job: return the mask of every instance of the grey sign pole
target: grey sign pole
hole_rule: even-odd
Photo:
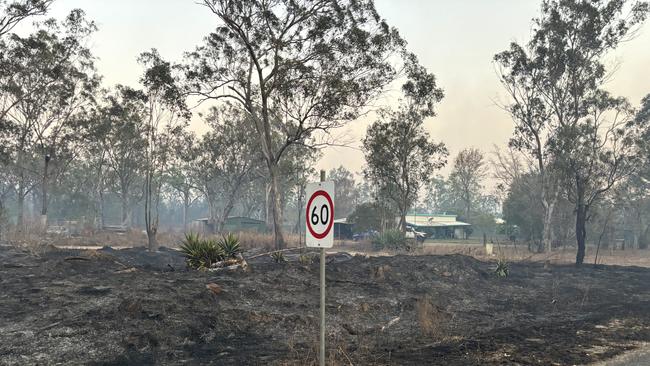
[[[326,257],[325,248],[321,247],[320,250],[320,366],[325,366],[325,300],[326,296],[325,283],[326,285],[325,276],[325,263]],[[326,172],[323,170],[321,170],[320,175],[320,181],[323,182],[326,180]]]

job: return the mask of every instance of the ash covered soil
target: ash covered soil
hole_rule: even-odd
[[[150,254],[143,249],[81,251],[52,249],[36,255],[3,245],[0,250],[0,365],[42,364],[139,365],[211,364],[220,365],[307,365],[317,362],[319,313],[318,262],[303,266],[294,256],[285,264],[277,264],[265,256],[250,260],[250,272],[201,272],[185,270],[183,258],[172,249]],[[586,364],[609,359],[650,340],[650,269],[609,266],[551,266],[538,263],[512,263],[507,279],[494,276],[494,264],[459,255],[371,257],[336,254],[328,255],[327,280],[327,344],[329,364],[398,365],[561,365]],[[215,292],[205,287],[209,284],[219,285]]]

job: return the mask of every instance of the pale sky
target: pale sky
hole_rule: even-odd
[[[423,65],[436,75],[439,84],[445,91],[445,97],[437,107],[438,115],[426,121],[426,128],[434,139],[445,143],[453,156],[464,147],[476,147],[486,152],[492,151],[492,145],[505,146],[512,131],[512,123],[508,115],[494,103],[507,100],[492,65],[493,55],[507,48],[511,41],[524,42],[528,40],[532,18],[538,16],[540,0],[375,0],[378,10],[391,26],[397,27]],[[191,50],[215,27],[216,19],[208,10],[191,0],[56,0],[50,15],[61,18],[74,8],[81,8],[100,26],[90,45],[94,53],[99,59],[97,66],[107,87],[118,83],[136,86],[141,70],[135,59],[142,52],[155,47],[169,61],[180,61],[184,52]],[[650,24],[646,24],[635,39],[620,46],[609,62],[620,65],[613,79],[607,86],[611,92],[628,98],[636,106],[642,97],[650,92]],[[340,165],[359,173],[364,163],[362,153],[356,148],[327,148],[317,168],[329,169]],[[364,136],[369,120],[353,122],[346,130],[351,140],[358,141]]]

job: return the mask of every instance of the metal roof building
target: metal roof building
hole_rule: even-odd
[[[444,214],[420,214],[413,213],[406,215],[406,224],[420,231],[426,232],[432,238],[463,238],[464,236],[465,229],[471,226],[471,224],[460,221],[457,220],[457,215]],[[397,219],[399,222],[399,217]]]

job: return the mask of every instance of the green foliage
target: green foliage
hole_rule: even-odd
[[[509,264],[504,258],[500,258],[497,262],[497,266],[495,269],[495,274],[499,277],[504,278],[509,276]]]
[[[423,116],[417,110],[410,106],[403,106],[397,111],[384,111],[381,115],[381,120],[375,122],[368,128],[366,136],[363,141],[363,150],[367,165],[364,171],[364,176],[379,188],[379,196],[387,199],[399,209],[401,215],[405,215],[417,200],[421,187],[429,182],[433,171],[440,169],[445,165],[448,152],[444,144],[433,142],[423,125]],[[386,148],[392,146],[397,148]]]
[[[189,267],[199,269],[210,268],[213,263],[223,260],[224,254],[220,246],[213,240],[201,239],[199,235],[190,233],[191,234],[186,234],[185,239],[181,245],[180,250],[186,257],[187,264]]]
[[[238,237],[231,233],[227,235],[222,237],[218,244],[219,248],[223,254],[226,259],[235,258],[241,251],[240,242]]]
[[[403,233],[399,230],[387,230],[372,239],[372,243],[373,249],[378,250],[402,250],[411,251],[411,245]]]
[[[373,230],[380,231],[382,226],[382,216],[385,220],[395,216],[395,214],[390,209],[375,202],[366,202],[368,203],[363,203],[357,206],[354,210],[348,217],[348,222],[353,223],[354,225],[354,231],[358,233]]]
[[[279,264],[284,263],[288,262],[287,261],[282,251],[278,251],[271,253],[271,255],[270,255],[274,262]]]

